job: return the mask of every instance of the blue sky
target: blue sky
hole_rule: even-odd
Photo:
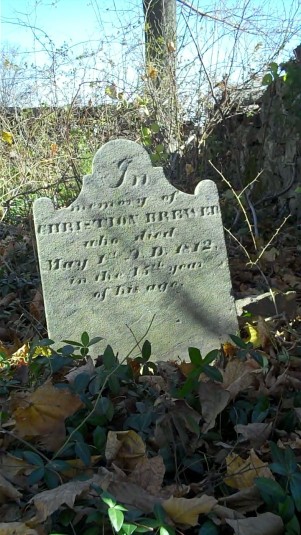
[[[1,0],[1,39],[2,49],[15,51],[15,63],[33,65],[40,70],[45,65],[56,67],[56,85],[62,94],[68,78],[69,93],[74,95],[82,81],[99,79],[103,81],[102,94],[107,83],[116,83],[120,91],[133,92],[143,73],[143,21],[142,0]],[[178,58],[178,78],[187,97],[201,89],[203,81],[199,79],[199,73],[203,73],[203,79],[206,84],[207,74],[212,78],[213,84],[220,80],[229,70],[234,81],[248,77],[252,68],[255,72],[276,49],[284,33],[285,19],[290,18],[300,2],[295,0],[189,0],[195,10],[190,10],[182,0],[178,0],[179,47]],[[245,19],[255,17],[251,33],[239,33],[239,42],[232,28],[197,15],[196,10],[206,11],[219,19],[224,8],[228,9],[227,21],[238,23],[245,3],[246,6]],[[291,41],[281,59],[288,58],[294,48],[301,40],[301,33]],[[64,65],[64,50],[57,55],[57,50],[66,42],[69,48]],[[207,70],[206,76],[198,58],[197,46]],[[256,36],[255,25],[259,23],[261,35]],[[72,83],[70,74],[73,68],[77,71]],[[41,85],[36,74],[37,92]],[[299,23],[295,20],[295,25],[301,27],[299,6]],[[237,47],[233,55],[233,46]]]

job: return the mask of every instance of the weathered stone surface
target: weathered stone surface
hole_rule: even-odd
[[[79,339],[84,329],[92,336],[103,336],[104,340],[95,348],[98,352],[110,343],[121,359],[125,357],[150,327],[147,338],[152,342],[152,358],[162,360],[180,357],[187,359],[189,346],[199,347],[204,353],[219,346],[229,333],[237,332],[237,320],[234,300],[231,294],[231,285],[217,190],[213,181],[205,180],[199,183],[193,195],[181,192],[168,183],[161,168],[153,168],[148,155],[142,147],[130,141],[116,140],[106,144],[96,154],[93,164],[93,174],[84,177],[82,190],[77,199],[67,208],[55,210],[51,201],[45,197],[34,202],[34,217],[49,336],[57,341],[64,339]],[[137,346],[132,355],[139,353]]]

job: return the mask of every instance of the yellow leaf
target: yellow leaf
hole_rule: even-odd
[[[2,131],[2,135],[1,136],[3,141],[8,144],[11,145],[12,145],[14,141],[13,134],[9,132],[6,131]]]
[[[198,524],[198,516],[201,514],[208,514],[217,503],[214,497],[205,494],[198,498],[190,498],[192,499],[170,497],[169,499],[162,502],[162,506],[171,519],[175,524],[179,524],[187,526],[194,526]]]
[[[48,449],[53,451],[60,447],[65,439],[65,429],[64,420],[76,412],[82,405],[80,398],[72,393],[67,389],[57,389],[50,383],[46,383],[32,392],[18,392],[11,395],[10,406],[11,404],[12,415],[15,420],[16,431],[20,437],[39,437]]]
[[[147,77],[152,79],[156,79],[158,75],[158,70],[154,65],[150,64],[147,68]]]
[[[133,470],[137,463],[140,459],[146,457],[146,447],[141,437],[133,430],[121,431],[117,432],[113,431],[109,431],[107,438],[105,453],[106,460],[117,462],[118,466],[127,469]]]
[[[241,490],[242,489],[251,487],[254,483],[255,478],[260,477],[264,477],[274,479],[272,474],[268,467],[268,463],[262,462],[253,450],[251,450],[250,455],[246,460],[243,459],[238,455],[231,453],[226,457],[227,471],[227,477],[224,478],[224,482],[230,487]]]
[[[247,323],[245,327],[245,328],[247,331],[249,336],[248,337],[245,341],[246,342],[251,342],[254,348],[257,348],[261,346],[261,342],[260,335],[257,328],[248,323]]]

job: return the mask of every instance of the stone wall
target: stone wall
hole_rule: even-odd
[[[218,158],[213,158],[217,167],[222,170],[235,189],[241,190],[261,172],[260,176],[254,185],[250,194],[250,198],[255,208],[260,209],[272,205],[279,216],[290,213],[301,221],[301,64],[295,61],[288,64],[288,75],[287,80],[280,77],[273,81],[266,90],[253,105],[243,107],[217,127],[215,134],[217,139],[222,142],[223,149],[219,153]]]

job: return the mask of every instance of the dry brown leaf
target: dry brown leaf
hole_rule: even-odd
[[[6,479],[0,474],[0,503],[6,503],[8,499],[9,500],[19,500],[22,496],[22,494]]]
[[[233,528],[235,535],[282,535],[284,531],[284,528],[282,520],[279,516],[272,513],[267,512],[257,516],[258,517],[252,517],[241,519],[225,519],[227,523]]]
[[[90,356],[89,357],[88,355],[86,364],[71,369],[65,376],[66,380],[71,384],[75,381],[75,378],[79,375],[84,373],[90,376],[94,374],[95,370],[95,366],[93,360]]]
[[[22,480],[21,476],[25,474],[28,475],[37,468],[26,462],[26,461],[8,453],[7,453],[0,456],[0,473],[4,478],[8,480],[12,483],[19,485]]]
[[[105,456],[108,462],[114,461],[119,467],[133,470],[138,462],[141,458],[146,458],[146,447],[141,437],[133,430],[121,431],[117,432],[113,431],[108,432],[105,452]]]
[[[218,500],[219,502],[224,504],[237,512],[243,513],[247,513],[252,511],[256,511],[258,507],[262,505],[263,503],[260,493],[257,487],[254,484],[252,487],[246,488],[239,491],[231,495],[223,497]],[[227,515],[223,518],[230,518]]]
[[[160,409],[163,414],[163,416],[157,419],[154,436],[158,446],[162,447],[169,443],[174,441],[175,437],[175,433],[178,435],[182,445],[186,448],[190,447],[193,443],[193,438],[199,437],[199,422],[201,418],[200,414],[189,406],[184,400],[172,399],[168,398],[165,396],[161,396],[154,404],[163,406]]]
[[[38,388],[33,392],[18,392],[11,395],[10,405],[15,423],[16,432],[21,437],[38,437],[48,450],[54,451],[60,447],[65,439],[65,427],[64,423],[65,419],[75,413],[82,405],[80,398],[66,389],[58,389],[48,382]]]
[[[271,433],[273,425],[271,421],[270,423],[250,423],[246,425],[239,424],[234,427],[237,433],[243,434],[244,439],[249,440],[251,447],[256,449],[263,445],[269,437]]]
[[[268,467],[268,463],[263,463],[253,450],[251,449],[249,457],[245,460],[235,453],[231,453],[226,457],[227,471],[227,475],[224,479],[224,482],[230,487],[241,490],[253,486],[255,478],[260,477],[264,477],[274,479],[272,474]]]
[[[245,362],[237,359],[232,359],[234,360],[229,361],[223,374],[223,380],[222,387],[226,389],[230,393],[231,399],[234,399],[239,393],[248,389],[252,385],[254,380],[253,376],[254,370],[248,361]],[[255,363],[257,368],[257,363]]]
[[[162,502],[162,506],[173,522],[178,525],[185,526],[194,526],[198,524],[198,518],[200,514],[208,514],[217,503],[217,500],[213,497],[205,494],[198,498],[193,498],[189,499],[185,498],[178,498],[172,497]]]
[[[202,413],[205,423],[202,428],[202,432],[205,433],[213,427],[214,427],[216,418],[224,409],[227,405],[230,399],[230,393],[227,391],[220,385],[211,381],[206,382],[201,382],[198,389],[198,395],[201,403]]]
[[[31,520],[31,525],[36,525],[41,522],[44,522],[49,516],[60,508],[64,504],[72,509],[76,498],[84,492],[88,491],[91,485],[95,482],[95,478],[91,478],[84,481],[71,481],[53,489],[44,491],[35,495],[31,500],[34,504],[37,510],[37,514],[35,518]]]
[[[36,531],[36,530],[29,527],[24,523],[22,522],[13,522],[9,523],[0,523],[0,535],[40,535],[41,532]]]
[[[11,292],[7,294],[2,298],[0,300],[0,306],[4,308],[8,306],[17,296],[17,294],[13,292]]]
[[[154,496],[159,495],[162,485],[165,472],[165,467],[163,459],[161,456],[157,456],[149,459],[143,457],[138,460],[133,470],[129,476],[128,480],[140,486]]]
[[[29,311],[32,316],[37,320],[39,321],[43,318],[44,312],[44,304],[42,292],[38,289],[35,293],[33,298],[29,306]]]
[[[225,520],[226,519],[234,519],[245,518],[243,514],[228,507],[218,504],[214,506],[212,510],[212,514],[219,518],[224,524]]]

